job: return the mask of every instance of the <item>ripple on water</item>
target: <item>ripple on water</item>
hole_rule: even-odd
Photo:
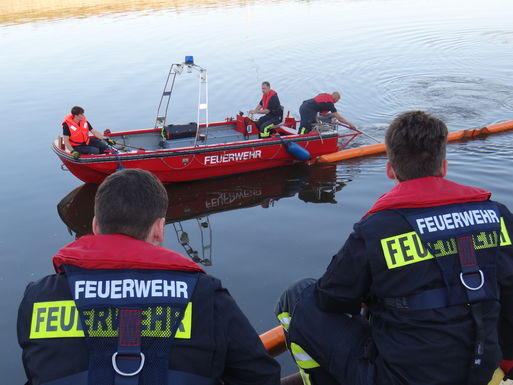
[[[513,91],[513,87],[507,85],[494,82],[482,77],[474,77],[462,75],[453,75],[443,76],[428,74],[418,74],[414,76],[395,76],[381,79],[381,88],[386,90],[383,97],[388,104],[392,104],[398,109],[402,106],[407,106],[411,109],[423,109],[437,115],[453,128],[468,128],[468,122],[481,125],[488,111],[510,110],[513,105],[513,99],[511,95]]]
[[[482,36],[486,38],[489,42],[502,45],[509,45],[513,44],[513,31],[502,31],[496,30],[498,31],[485,31],[481,33]]]

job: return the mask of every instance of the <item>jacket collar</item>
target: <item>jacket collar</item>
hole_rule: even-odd
[[[121,234],[112,234],[110,235],[86,235],[59,250],[53,258],[53,262],[56,272],[63,272],[62,265],[70,265],[90,269],[140,269],[196,271],[205,273],[200,266],[184,256],[167,249]]]
[[[401,182],[388,192],[380,197],[373,206],[364,216],[365,217],[373,213],[389,209],[434,207],[439,206],[460,203],[483,201],[488,200],[491,196],[491,192],[483,189],[462,185],[445,179],[441,177],[436,177],[430,176]]]

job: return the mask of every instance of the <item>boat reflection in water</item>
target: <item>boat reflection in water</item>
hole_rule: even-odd
[[[265,208],[270,208],[279,199],[296,196],[305,202],[320,203],[335,203],[335,193],[343,188],[345,183],[337,180],[337,171],[335,163],[311,166],[299,165],[284,167],[238,175],[217,179],[185,183],[171,184],[165,186],[169,197],[169,205],[166,215],[166,224],[172,224],[179,242],[192,260],[208,266],[212,264],[212,232],[209,216],[219,212],[241,209],[260,205]],[[83,235],[92,234],[92,219],[94,215],[94,199],[98,184],[83,184],[73,190],[62,199],[57,206],[59,215],[68,228],[69,232],[77,238]],[[182,221],[196,220],[201,238],[201,249],[193,249],[189,235],[183,228]]]

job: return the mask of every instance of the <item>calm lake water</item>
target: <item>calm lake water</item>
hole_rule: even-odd
[[[24,382],[15,326],[17,307],[27,283],[52,272],[51,257],[60,247],[74,240],[74,233],[87,231],[94,188],[85,186],[75,193],[75,200],[60,201],[83,183],[61,169],[59,160],[50,149],[51,142],[60,132],[61,119],[73,105],[82,105],[94,128],[118,130],[152,127],[169,65],[189,55],[209,71],[210,122],[253,108],[260,99],[260,83],[267,79],[278,92],[283,105],[297,117],[300,103],[320,92],[340,90],[343,99],[337,104],[344,117],[379,139],[393,116],[410,109],[424,109],[443,118],[451,130],[473,128],[513,118],[513,5],[509,0],[467,1],[374,0],[332,1],[106,1],[0,1],[0,126],[3,142],[0,200],[2,270],[0,276],[3,315],[0,319],[2,383],[12,384]],[[394,186],[384,175],[385,156],[311,167],[292,167],[214,181],[168,186],[172,204],[168,216],[165,246],[202,260],[208,272],[221,278],[259,333],[276,326],[272,310],[277,297],[289,283],[304,276],[319,277],[356,222],[380,195]],[[494,198],[512,206],[513,132],[449,145],[449,179],[491,190]],[[178,123],[194,120],[194,113],[187,105],[191,81],[177,88],[186,95],[171,111],[171,119]],[[288,356],[280,357],[284,376],[295,370]],[[358,144],[370,143],[368,139],[360,138]]]

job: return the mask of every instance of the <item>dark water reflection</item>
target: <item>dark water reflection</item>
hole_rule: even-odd
[[[345,117],[372,135],[381,139],[388,123],[396,114],[413,108],[426,109],[444,118],[452,131],[513,119],[513,47],[512,2],[500,0],[479,1],[457,0],[372,0],[194,1],[82,0],[24,1],[0,3],[0,127],[3,142],[0,194],[0,255],[4,266],[0,273],[3,316],[0,321],[3,348],[0,363],[5,383],[21,383],[24,377],[15,332],[16,311],[26,283],[52,272],[51,257],[58,249],[89,230],[94,188],[83,184],[61,168],[49,145],[60,131],[60,122],[72,105],[84,105],[88,119],[96,129],[124,130],[152,127],[169,64],[183,60],[184,55],[194,55],[197,63],[209,71],[209,120],[216,121],[254,107],[260,97],[260,82],[269,80],[286,109],[297,118],[300,102],[320,92],[341,90],[343,99],[336,105]],[[171,203],[164,246],[205,261],[207,272],[220,277],[260,333],[276,325],[272,312],[276,298],[289,283],[304,276],[320,276],[356,222],[375,200],[394,184],[384,176],[384,155],[324,166],[284,168],[223,179],[168,186]],[[449,145],[449,177],[455,181],[490,189],[494,198],[513,207],[513,133],[502,134]],[[190,122],[195,116],[184,99],[172,107],[172,119],[177,122]],[[294,369],[288,356],[280,357],[284,376]],[[371,142],[361,136],[354,146]],[[64,225],[55,208],[61,199],[60,210]],[[189,87],[176,88],[188,95]]]
[[[166,225],[172,225],[178,240],[188,256],[195,261],[211,266],[212,262],[212,231],[209,217],[217,213],[259,206],[270,210],[280,199],[296,197],[305,203],[337,203],[335,196],[346,184],[337,178],[337,166],[332,164],[310,166],[297,165],[209,180],[177,184],[166,185],[169,201],[169,205],[166,215]],[[99,185],[93,184],[84,184],[70,191],[57,205],[57,212],[71,234],[76,238],[92,233],[92,221],[94,214],[94,198]],[[197,221],[200,232],[196,240],[182,229],[186,221]],[[192,248],[192,243],[202,243],[200,248]],[[198,254],[198,249],[204,250],[202,254]],[[204,239],[207,232],[209,239]],[[204,254],[207,248],[208,254]]]

